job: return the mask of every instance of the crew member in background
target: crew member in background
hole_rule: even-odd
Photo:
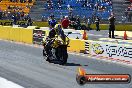
[[[67,29],[69,25],[70,21],[69,22],[68,16],[64,16],[66,17],[62,20],[61,24],[64,29]]]
[[[109,38],[116,38],[114,37],[115,25],[115,16],[113,15],[111,15],[108,20],[109,20]],[[111,37],[111,33],[112,31],[112,35]]]
[[[92,21],[90,17],[89,16],[87,22],[88,26],[88,30],[91,30],[91,25]]]
[[[99,25],[100,21],[100,18],[97,16],[95,20],[96,27],[96,31],[100,31]]]
[[[76,25],[75,30],[81,30],[81,24],[79,15],[77,15],[76,21]]]
[[[69,18],[70,22],[69,26],[75,29],[76,27],[76,20],[75,16],[71,15]]]
[[[54,28],[57,23],[58,22],[54,19],[54,15],[50,15],[50,17],[48,21],[48,22],[50,29]]]

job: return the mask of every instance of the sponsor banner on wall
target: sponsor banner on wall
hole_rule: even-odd
[[[43,39],[45,36],[45,31],[43,31],[39,29],[34,29],[33,32],[33,43],[36,44],[42,45],[43,43]]]
[[[91,54],[94,55],[107,57],[119,59],[124,60],[132,61],[132,46],[129,45],[129,46],[123,44],[119,44],[105,43],[95,42],[91,42]]]

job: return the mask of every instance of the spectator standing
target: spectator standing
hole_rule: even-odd
[[[27,26],[32,26],[32,21],[31,17],[28,17],[27,24]]]
[[[0,19],[2,19],[2,11],[0,11]]]
[[[60,22],[64,21],[62,20],[65,19],[65,16],[61,15],[60,16]]]
[[[16,25],[17,21],[17,19],[16,15],[12,15],[13,25]]]
[[[96,27],[96,31],[100,31],[99,25],[100,21],[100,19],[97,15],[95,21]]]
[[[95,21],[96,16],[93,14],[92,17],[91,21],[92,19],[92,23],[96,22]]]
[[[72,15],[69,17],[70,21],[70,25],[69,26],[74,28],[75,30],[76,25],[75,24],[76,20],[75,16]]]
[[[116,38],[114,37],[115,25],[115,16],[113,15],[111,15],[108,20],[109,20],[109,38]],[[112,35],[111,37],[111,33],[112,31]]]
[[[79,15],[77,15],[76,21],[76,25],[75,29],[78,30],[82,29],[81,28],[81,24]]]
[[[85,15],[83,18],[83,23],[87,24],[87,19]]]
[[[128,12],[126,8],[125,11],[125,13],[124,11],[126,18],[128,16]]]
[[[21,15],[19,11],[15,14],[17,15],[17,19],[20,20]]]
[[[24,17],[25,21],[29,20],[27,19],[30,18],[29,14],[26,14]]]
[[[21,20],[24,20],[24,12],[22,10],[21,15]]]
[[[11,20],[12,16],[11,12],[9,10],[8,12],[8,19]]]
[[[122,23],[125,23],[127,19],[125,16],[122,16]]]
[[[94,4],[94,8],[97,12],[98,8],[99,5],[97,1],[95,5]]]
[[[41,21],[47,21],[45,19],[47,18],[44,16],[42,16]]]
[[[0,7],[0,19],[2,19],[2,11]]]
[[[131,21],[132,15],[132,14],[129,10],[128,15],[128,22],[131,22],[132,20]]]

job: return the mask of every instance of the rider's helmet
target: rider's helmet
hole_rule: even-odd
[[[62,32],[62,28],[61,24],[56,24],[55,27],[55,32],[56,30],[57,34],[60,34],[61,30]]]
[[[61,25],[61,24],[56,24],[55,26],[55,30],[56,29],[60,28],[58,29],[62,28]]]

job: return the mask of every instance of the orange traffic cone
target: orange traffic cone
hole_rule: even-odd
[[[127,40],[127,34],[125,30],[124,34],[124,38],[123,36],[124,40]]]
[[[84,29],[83,38],[85,40],[89,39],[88,38],[86,31]]]

